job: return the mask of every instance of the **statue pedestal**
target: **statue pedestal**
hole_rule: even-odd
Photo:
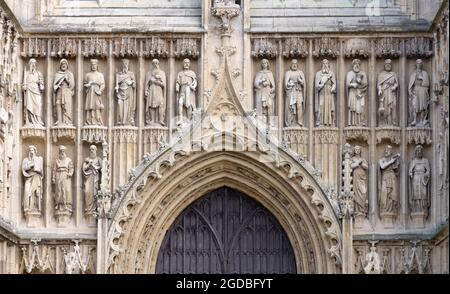
[[[39,138],[44,139],[46,135],[46,128],[42,126],[26,125],[21,128],[21,134],[22,138]]]
[[[344,136],[346,139],[346,141],[355,140],[363,140],[364,142],[368,142],[370,135],[370,128],[362,126],[349,126],[345,128],[344,129]]]
[[[394,213],[382,213],[380,214],[381,218],[382,222],[383,222],[384,228],[392,228],[394,227],[394,223],[396,216],[396,214]]]
[[[33,228],[38,226],[41,224],[39,224],[41,216],[41,212],[37,211],[27,211],[26,213],[25,211],[25,216],[27,224],[27,227]]]
[[[297,154],[301,154],[305,156],[306,158],[309,140],[309,132],[307,128],[301,127],[286,127],[284,128],[283,129],[283,141],[287,143],[289,147],[289,149]]]
[[[84,126],[82,129],[82,140],[87,142],[90,143],[102,143],[107,141],[107,127],[103,126],[95,125],[87,125],[89,126]]]
[[[57,222],[57,227],[64,227],[70,222],[71,214],[73,214],[69,211],[57,211],[56,210],[55,215]]]
[[[376,131],[376,136],[377,144],[378,144],[385,140],[390,142],[394,144],[400,144],[401,140],[401,128],[393,126],[384,126],[380,127],[377,127],[375,133]]]
[[[55,126],[51,128],[52,137],[53,143],[57,143],[59,139],[66,138],[70,140],[74,140],[76,135],[76,127],[75,127],[71,125],[64,125],[60,126]]]
[[[412,212],[411,215],[411,221],[414,227],[417,228],[424,228],[427,217],[427,215],[423,212]]]
[[[160,142],[163,141],[167,143],[169,140],[169,130],[167,127],[159,126],[146,126],[143,131],[144,151],[144,153],[150,153],[150,154],[154,153],[158,151],[160,146]]]
[[[408,143],[417,145],[419,144],[424,145],[431,144],[432,142],[432,129],[428,127],[408,127],[406,131],[407,139]]]

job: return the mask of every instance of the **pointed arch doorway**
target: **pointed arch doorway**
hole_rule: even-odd
[[[156,273],[221,273],[226,274],[243,273],[296,273],[296,262],[292,247],[286,233],[272,214],[260,204],[243,193],[228,187],[222,187],[209,193],[193,203],[181,213],[166,234],[158,255]]]

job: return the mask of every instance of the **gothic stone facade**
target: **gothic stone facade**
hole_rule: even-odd
[[[0,273],[144,273],[167,272],[285,272],[312,273],[448,273],[448,182],[449,176],[448,1],[380,1],[376,7],[369,1],[229,1],[120,1],[5,1],[0,6]],[[235,234],[240,246],[227,248],[236,254],[226,257],[238,262],[272,247],[273,266],[225,268],[218,248],[213,249],[204,227],[239,228],[238,210],[253,213],[256,226]],[[188,256],[195,266],[178,266],[177,254]],[[258,250],[250,240],[262,240]],[[203,247],[211,250],[197,254]]]

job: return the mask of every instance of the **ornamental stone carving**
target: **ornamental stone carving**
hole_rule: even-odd
[[[309,43],[307,39],[295,38],[289,38],[283,41],[283,48],[284,48],[282,53],[285,58],[305,58],[308,56],[309,52]]]
[[[348,104],[348,126],[366,126],[366,113],[367,95],[368,81],[367,74],[363,71],[361,71],[361,61],[358,59],[354,59],[352,63],[352,70],[347,73],[346,84]]]
[[[23,210],[29,226],[34,226],[36,219],[40,217],[42,212],[43,184],[44,171],[43,158],[37,155],[37,150],[35,146],[32,145],[28,147],[28,156],[23,159],[22,164],[22,173],[25,181],[24,186],[23,203],[22,201]]]
[[[92,37],[94,38],[87,39],[82,41],[82,53],[84,57],[89,58],[91,57],[104,58],[108,56],[108,44],[107,40],[98,38],[99,37]]]
[[[319,39],[314,39],[313,44],[313,55],[315,58],[336,59],[340,54],[340,47],[339,42],[337,39],[331,38],[317,38]]]
[[[51,50],[50,54],[52,57],[65,58],[73,58],[77,56],[78,42],[74,39],[69,38],[65,37],[60,37],[62,38],[55,39],[51,39],[50,42]]]
[[[190,69],[190,59],[183,59],[183,70],[178,73],[176,81],[176,88],[178,108],[179,124],[186,120],[190,121],[193,117],[193,113],[196,108],[196,92],[198,84],[196,73]]]
[[[416,226],[423,227],[430,207],[430,188],[429,190],[431,175],[430,163],[427,158],[424,157],[422,145],[417,145],[415,149],[415,154],[410,162],[408,174],[410,182],[409,191],[409,205],[411,213],[411,217]]]
[[[304,120],[303,116],[305,107],[305,94],[304,92],[306,81],[304,74],[301,70],[298,69],[298,63],[296,59],[292,59],[290,70],[286,72],[284,82],[285,98],[286,110],[285,114],[286,118],[285,120],[286,126],[290,127],[295,126],[303,126],[303,122]]]
[[[179,59],[184,58],[197,59],[200,55],[200,50],[197,39],[188,38],[185,38],[181,39],[177,39],[175,45],[175,49],[174,56]]]
[[[395,59],[399,58],[401,54],[400,45],[400,39],[396,38],[385,38],[377,40],[376,39],[375,46],[375,50],[377,58],[380,58]]]
[[[315,108],[315,121],[316,126],[335,126],[336,116],[335,100],[336,90],[336,78],[334,72],[331,70],[329,62],[326,58],[322,62],[322,66],[321,70],[316,73],[315,82],[315,100],[314,104]]]
[[[34,59],[30,59],[29,64],[29,69],[25,70],[23,83],[22,87],[24,94],[24,112],[25,126],[36,127],[43,127],[44,123],[42,119],[42,110],[43,98],[42,93],[44,90],[44,79],[42,74],[37,68],[37,61]]]
[[[254,39],[252,43],[252,47],[251,56],[257,58],[272,59],[278,56],[278,50],[275,41],[263,38],[259,38],[261,39]]]
[[[58,149],[59,151],[58,158],[56,159],[52,169],[52,183],[54,186],[54,199],[55,215],[57,219],[59,225],[65,225],[70,218],[72,214],[72,179],[74,172],[74,166],[72,160],[67,156],[66,151],[66,146],[60,145]]]
[[[164,71],[160,69],[159,63],[159,59],[152,59],[153,69],[147,73],[144,87],[145,91],[145,97],[146,101],[145,105],[145,120],[147,125],[158,125],[165,126],[166,98],[166,76]]]
[[[113,44],[113,55],[116,57],[134,57],[138,56],[139,52],[139,44],[137,38],[123,37],[122,38],[118,38],[114,39]]]
[[[432,44],[432,40],[431,38],[423,37],[416,37],[406,40],[405,45],[406,56],[409,58],[428,58],[432,56],[433,55]]]
[[[143,43],[143,50],[142,55],[147,58],[167,58],[169,55],[169,50],[167,42],[167,40],[155,37],[150,38],[152,39],[145,39]]]
[[[133,126],[135,123],[136,101],[136,81],[135,76],[133,72],[129,70],[129,59],[122,59],[122,68],[116,75],[116,79],[115,90],[117,101],[117,125]]]
[[[98,60],[94,59],[91,59],[91,71],[86,74],[84,81],[84,86],[86,93],[85,109],[86,113],[85,125],[103,125],[103,121],[102,114],[104,107],[102,100],[102,93],[105,88],[105,82],[104,75],[98,71]]]
[[[409,125],[417,127],[425,127],[429,125],[428,111],[429,109],[430,97],[429,93],[430,81],[428,73],[423,69],[423,61],[420,59],[416,59],[416,69],[410,76],[408,87],[409,101],[408,100],[409,108]]]
[[[377,84],[377,90],[379,102],[378,107],[378,121],[380,126],[398,126],[398,117],[397,119],[398,111],[398,92],[399,82],[397,73],[392,71],[392,61],[389,59],[385,59],[384,71],[378,75]]]
[[[24,39],[23,39],[21,56],[27,58],[25,57],[31,58],[31,57],[35,58],[44,57],[47,55],[47,44],[46,39],[32,38],[26,38]]]
[[[85,213],[88,218],[92,217],[95,213],[97,208],[96,201],[96,196],[100,190],[100,187],[102,162],[101,158],[97,156],[97,146],[91,145],[89,148],[89,155],[84,161],[82,165],[82,170],[84,181],[84,191],[85,209]]]
[[[75,81],[73,73],[69,71],[68,63],[66,59],[62,59],[60,62],[60,68],[55,74],[53,85],[53,101],[55,120],[55,126],[68,125],[72,125],[73,119],[73,100],[75,84]]]
[[[379,207],[380,215],[385,223],[385,227],[391,227],[398,211],[400,195],[399,196],[398,178],[398,174],[400,162],[400,154],[392,154],[392,146],[386,144],[384,151],[384,156],[379,161],[379,173],[380,171],[379,180]]]
[[[273,74],[269,68],[269,62],[266,58],[261,61],[261,70],[258,71],[255,77],[254,82],[256,109],[257,115],[263,117],[266,123],[268,123],[273,127],[273,121],[275,102],[275,80]]]

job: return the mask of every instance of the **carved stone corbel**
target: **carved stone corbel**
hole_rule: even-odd
[[[186,58],[193,59],[197,59],[200,55],[200,51],[199,47],[198,40],[193,38],[184,38],[182,39],[177,39],[175,45],[175,50],[174,54],[175,58],[180,59]]]
[[[313,55],[315,58],[324,59],[336,59],[340,54],[340,45],[338,39],[328,38],[320,38],[318,39],[314,39],[313,46]]]
[[[356,58],[364,59],[369,57],[370,55],[370,41],[367,39],[353,38],[355,39],[350,39],[345,42],[344,56],[347,58],[355,59]]]
[[[25,38],[23,39],[21,56],[27,58],[36,58],[45,57],[47,54],[47,40],[45,39],[33,38]]]
[[[108,42],[106,39],[102,39],[97,37],[83,40],[82,43],[82,53],[84,57],[89,58],[89,57],[106,58],[108,55]]]
[[[143,43],[143,50],[142,55],[146,58],[158,58],[156,59],[164,58],[162,59],[168,58],[169,54],[168,43],[167,45],[167,40],[156,37],[152,37],[151,39],[149,38],[144,40]]]
[[[252,57],[260,59],[260,58],[273,59],[277,57],[278,55],[278,51],[276,42],[274,40],[263,38],[252,39],[252,46],[251,55]]]
[[[73,58],[77,56],[78,43],[75,39],[71,39],[66,37],[62,37],[58,39],[52,39],[50,40],[51,48],[50,56],[60,58]]]
[[[309,50],[309,44],[308,40],[299,38],[288,38],[283,41],[283,51],[282,53],[285,58],[305,58],[308,56]]]
[[[417,58],[424,59],[429,58],[433,56],[432,43],[432,39],[427,37],[416,37],[406,40],[405,46],[406,56],[409,58]]]
[[[375,41],[375,47],[376,57],[382,59],[397,59],[401,56],[400,43],[400,39],[390,37],[392,38],[385,38],[379,39]]]
[[[115,38],[113,41],[113,56],[117,58],[131,57],[135,57],[138,56],[139,52],[139,44],[137,38],[123,37],[121,38]]]

